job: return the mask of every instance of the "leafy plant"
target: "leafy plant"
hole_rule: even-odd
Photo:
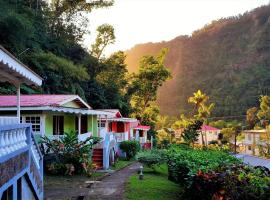
[[[186,199],[226,199],[240,200],[245,199],[260,200],[264,200],[269,199],[270,180],[269,176],[270,174],[268,169],[256,168],[237,164],[239,165],[229,165],[221,166],[213,171],[205,172],[199,171],[193,178],[191,186],[187,188],[184,195]]]
[[[182,137],[187,144],[192,144],[190,143],[194,144],[198,139],[199,134],[198,130],[200,129],[202,125],[202,121],[200,121],[196,120],[195,122],[190,124],[185,128],[183,132]]]
[[[186,186],[192,185],[192,178],[196,175],[198,171],[206,172],[217,169],[218,167],[238,163],[240,163],[240,161],[234,157],[225,152],[221,151],[211,150],[207,150],[193,149],[189,147],[185,146],[172,146],[167,153],[168,166],[169,174],[169,179],[175,182],[180,183]]]
[[[154,149],[150,151],[142,151],[138,153],[136,157],[139,162],[148,167],[154,169],[155,166],[158,166],[166,162],[166,155],[164,150],[160,150]]]
[[[129,160],[135,156],[140,149],[140,145],[138,141],[132,140],[134,141],[124,141],[120,143],[120,149],[127,154],[126,155],[127,160]]]
[[[79,141],[74,131],[69,133],[65,133],[64,137],[59,140],[52,140],[45,136],[41,138],[41,142],[45,148],[45,159],[47,167],[48,168],[56,169],[55,165],[60,164],[64,164],[69,172],[72,171],[71,168],[74,168],[75,173],[80,173],[86,171],[90,167],[92,153],[93,145],[98,143],[100,140],[100,138],[91,136],[84,141]],[[63,174],[63,170],[59,170],[59,174]],[[53,163],[53,166],[50,165]],[[50,172],[50,170],[47,171]]]

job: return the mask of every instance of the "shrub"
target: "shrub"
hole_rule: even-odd
[[[135,157],[135,156],[140,149],[140,145],[138,141],[132,140],[134,141],[124,141],[120,143],[120,149],[127,154],[126,155],[127,160],[129,160],[134,157]]]
[[[240,163],[240,161],[234,157],[222,151],[208,150],[204,150],[194,149],[182,146],[172,146],[168,151],[167,156],[169,176],[169,179],[175,182],[180,183],[186,186],[192,185],[192,178],[196,175],[198,171],[207,172],[215,169],[221,166],[227,165],[229,164]]]
[[[264,200],[269,199],[270,195],[270,185],[269,170],[262,169],[258,169],[251,167],[243,165],[229,165],[220,167],[214,171],[205,172],[199,171],[193,178],[192,185],[186,189],[184,195],[185,199],[227,199],[240,200],[245,199],[260,200]]]
[[[45,169],[47,173],[58,174],[64,175],[65,174],[70,174],[78,173],[89,172],[89,170],[85,170],[90,166],[92,154],[93,145],[99,142],[101,138],[95,137],[90,137],[84,141],[78,141],[77,135],[73,132],[69,133],[66,133],[64,137],[59,140],[52,140],[45,136],[41,138],[41,142],[46,148],[44,154]]]
[[[148,167],[154,169],[155,166],[158,166],[166,162],[165,150],[161,150],[153,149],[155,150],[147,151],[143,151],[138,153],[136,157],[139,162]]]

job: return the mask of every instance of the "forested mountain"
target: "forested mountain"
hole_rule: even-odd
[[[172,70],[173,78],[165,83],[159,91],[158,98],[158,102],[162,114],[176,115],[182,112],[187,112],[191,110],[187,102],[187,98],[194,92],[200,89],[210,96],[210,101],[216,103],[213,116],[233,116],[245,114],[247,108],[258,105],[258,97],[261,95],[270,95],[270,6],[268,5],[253,10],[242,15],[222,19],[212,22],[201,29],[196,31],[190,36],[180,36],[170,41],[155,43],[140,44],[127,51],[127,57],[126,62],[130,71],[136,71],[138,64],[139,58],[144,55],[154,55],[162,48],[168,48],[169,52],[164,63]]]

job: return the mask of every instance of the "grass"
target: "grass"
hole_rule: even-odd
[[[177,200],[181,198],[180,196],[181,192],[181,187],[178,185],[168,180],[168,173],[167,166],[163,165],[159,167],[154,171],[150,169],[145,169],[144,172],[144,177],[143,181],[138,179],[138,174],[135,174],[131,176],[128,183],[126,187],[125,198],[125,199],[130,200]]]
[[[115,165],[111,167],[111,169],[116,170],[122,169],[123,168],[134,162],[134,160],[123,160],[119,159],[115,164]]]

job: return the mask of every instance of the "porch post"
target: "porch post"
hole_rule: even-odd
[[[100,137],[101,123],[101,115],[98,115],[98,118],[99,122],[98,120],[99,125],[98,128],[99,126],[98,133],[99,138]]]
[[[92,129],[92,134],[94,135],[93,131],[94,131],[93,127],[94,129],[93,124],[93,115],[91,115],[92,127],[91,125]]]
[[[82,134],[81,133],[81,114],[79,114],[78,117],[78,135]]]
[[[18,123],[20,123],[20,83],[18,83],[17,86],[17,113]]]

